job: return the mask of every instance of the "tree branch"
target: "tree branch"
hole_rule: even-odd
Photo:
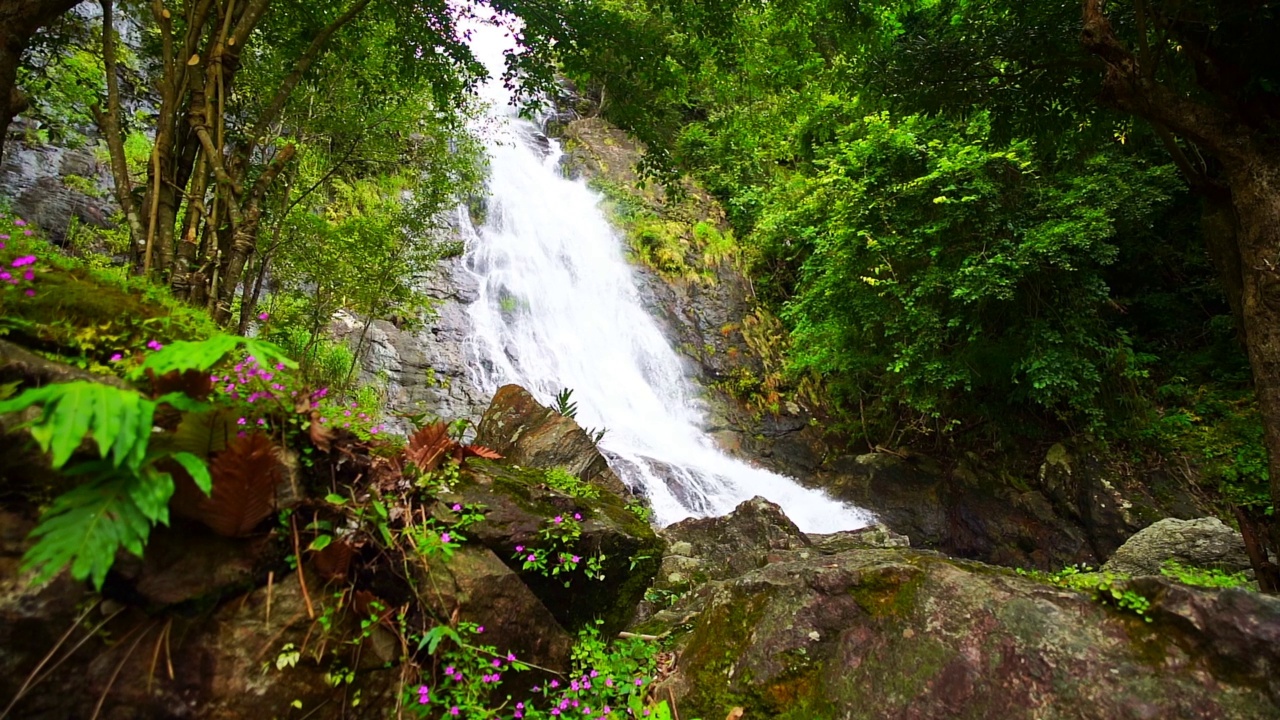
[[[357,0],[349,9],[317,34],[290,73],[284,80],[274,96],[249,133],[246,154],[251,156],[256,148],[260,138],[264,137],[269,126],[274,123],[283,110],[290,96],[307,71],[317,58],[331,37],[340,29],[351,21],[368,6],[371,0]]]

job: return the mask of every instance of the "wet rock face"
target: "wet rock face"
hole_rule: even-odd
[[[464,271],[462,258],[450,258],[419,279],[421,289],[435,301],[435,315],[425,319],[424,328],[408,330],[387,319],[374,319],[366,332],[364,320],[345,312],[339,313],[329,329],[336,339],[347,341],[351,348],[361,345],[361,379],[375,383],[385,381],[388,394],[385,406],[392,412],[433,414],[446,419],[479,417],[488,399],[473,385],[469,364],[474,361],[467,355],[466,340],[472,330],[466,307],[479,297],[474,277]],[[400,432],[407,433],[412,430],[406,420],[393,420]]]
[[[1135,576],[1159,575],[1164,564],[1170,560],[1198,568],[1211,568],[1234,572],[1250,570],[1250,564],[1242,536],[1217,518],[1207,517],[1188,520],[1170,518],[1159,521],[1145,528],[1127,540],[1103,566],[1102,570]]]
[[[111,198],[112,182],[109,167],[98,159],[90,148],[66,148],[54,146],[30,146],[19,142],[7,143],[4,160],[0,167],[0,194],[13,198],[13,211],[35,223],[56,243],[64,240],[72,221],[93,227],[107,227],[117,205]],[[66,179],[73,176],[78,179],[72,187]]]
[[[1280,711],[1280,600],[1240,590],[1206,593],[1150,577],[1129,586],[1151,600],[1151,622],[1070,591],[987,566],[911,550],[829,546],[834,554],[781,553],[777,560],[734,577],[709,581],[648,622],[646,630],[691,627],[679,640],[679,661],[665,688],[676,695],[682,716],[720,717],[737,705],[746,709],[745,716],[793,719],[1002,717],[1015,718],[1265,718]],[[744,527],[755,526],[756,508],[743,507]],[[769,540],[740,552],[768,553]],[[697,542],[715,546],[715,534],[709,531]],[[730,548],[712,548],[705,557],[713,559]],[[735,533],[730,539],[740,544],[748,536]]]

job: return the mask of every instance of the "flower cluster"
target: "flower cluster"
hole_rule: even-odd
[[[211,374],[210,379],[214,386],[214,394],[227,401],[241,405],[241,414],[236,421],[239,426],[272,429],[272,417],[295,417],[298,412],[309,410],[315,413],[317,423],[325,426],[338,427],[373,436],[385,430],[385,426],[362,410],[358,402],[347,402],[331,398],[329,388],[310,390],[300,387],[296,377],[282,363],[271,366],[261,364],[254,356],[247,356],[226,372]]]
[[[541,549],[519,545],[515,546],[512,560],[520,564],[522,570],[535,572],[547,577],[565,576],[563,583],[568,588],[572,580],[567,576],[583,565],[583,557],[575,550],[582,533],[581,523],[583,516],[575,511],[571,516],[557,515],[545,522],[539,533],[542,540],[551,547]],[[600,580],[604,578],[603,565],[607,555],[597,552],[586,560],[584,573],[589,579]]]
[[[13,234],[19,230],[6,228],[4,232],[0,232],[0,251],[8,251],[17,255],[11,258],[7,254],[0,254],[0,281],[6,289],[20,289],[27,297],[34,297],[36,293],[35,287],[36,273],[35,266],[38,261],[37,255],[22,252],[19,247],[14,247]],[[23,218],[14,218],[9,224],[21,231],[22,236],[29,237],[34,233]],[[0,228],[5,227],[6,216],[0,212]]]
[[[498,693],[505,672],[529,670],[513,653],[500,654],[491,646],[475,646],[462,642],[454,649],[441,653],[440,662],[444,666],[433,685],[423,684],[416,687],[416,702],[410,704],[421,717],[501,718],[505,720],[551,720],[559,718],[581,718],[593,720],[639,719],[650,715],[647,698],[649,692],[652,649],[630,640],[616,645],[606,644],[593,629],[584,633],[575,652],[576,672],[569,678],[555,677],[532,687],[531,694],[516,699],[508,695],[501,701]],[[477,634],[483,629],[469,626]]]

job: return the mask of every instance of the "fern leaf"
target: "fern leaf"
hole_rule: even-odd
[[[129,490],[131,498],[142,514],[152,521],[167,525],[169,521],[169,501],[174,492],[174,481],[172,475],[149,466],[143,470],[138,482],[131,483]]]
[[[85,381],[75,381],[50,385],[25,391],[17,397],[0,403],[0,414],[19,411],[35,405],[43,405],[42,416],[30,425],[30,432],[43,451],[51,453],[52,465],[56,470],[64,466],[88,433],[92,432],[101,456],[111,453],[117,467],[126,461],[136,471],[146,457],[155,405],[136,391]]]
[[[150,373],[156,376],[164,376],[170,373],[192,371],[207,372],[229,355],[241,348],[263,365],[283,364],[287,367],[297,367],[296,363],[285,354],[284,350],[269,342],[235,336],[220,334],[203,341],[181,341],[175,342],[150,355],[134,373],[135,379],[140,379]]]
[[[176,452],[169,456],[173,460],[183,467],[201,491],[208,495],[212,492],[212,479],[209,469],[204,460],[189,452]]]
[[[200,519],[217,533],[230,537],[242,537],[252,532],[261,521],[273,513],[276,487],[279,480],[280,465],[274,444],[264,435],[255,434],[233,440],[226,451],[220,454],[211,464],[212,490],[209,498],[200,504],[199,513]]]
[[[460,448],[460,457],[458,458],[460,462],[472,457],[478,457],[484,459],[502,459],[503,455],[492,449],[484,446],[474,445],[467,445]]]
[[[405,453],[405,457],[423,472],[430,472],[435,470],[443,458],[453,451],[457,444],[449,437],[447,425],[441,420],[421,428],[410,438]]]
[[[90,579],[99,590],[121,546],[140,557],[153,523],[136,504],[132,492],[133,486],[142,480],[127,472],[113,472],[103,477],[79,486],[56,498],[31,535],[36,541],[23,558],[23,569],[36,571],[34,582],[44,582],[69,565],[72,578],[78,580]]]

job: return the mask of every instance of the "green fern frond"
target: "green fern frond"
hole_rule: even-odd
[[[29,431],[42,450],[51,454],[52,466],[56,469],[63,467],[90,431],[103,459],[110,455],[115,468],[125,464],[136,471],[145,459],[156,405],[136,391],[85,381],[76,381],[29,389],[18,396],[0,403],[0,414],[19,412],[35,405],[42,405],[42,416],[30,424]]]
[[[154,523],[136,499],[141,496],[149,509],[154,510],[166,487],[170,496],[173,488],[172,478],[166,474],[167,485],[156,478],[139,477],[124,469],[112,468],[108,463],[97,463],[107,473],[56,498],[31,535],[36,542],[27,552],[23,561],[23,570],[35,570],[35,583],[47,581],[68,565],[72,577],[77,580],[90,579],[96,588],[100,588],[121,547],[140,557]],[[164,500],[166,522],[168,496]]]
[[[279,347],[272,343],[260,340],[222,334],[202,341],[180,341],[172,343],[148,356],[134,374],[135,378],[142,378],[148,370],[160,376],[170,372],[192,370],[207,371],[231,354],[241,349],[244,354],[254,357],[261,365],[282,365],[295,369],[298,365]]]

